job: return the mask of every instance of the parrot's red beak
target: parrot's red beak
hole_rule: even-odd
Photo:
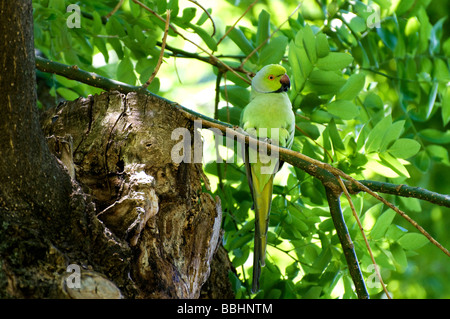
[[[290,80],[287,74],[285,74],[280,78],[280,82],[282,86],[281,89],[281,91],[286,92],[289,90],[290,86]]]

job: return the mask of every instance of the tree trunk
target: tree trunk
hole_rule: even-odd
[[[221,211],[219,199],[214,200],[207,190],[208,182],[200,164],[186,163],[175,164],[171,158],[171,149],[178,142],[170,139],[173,128],[186,127],[193,133],[192,124],[175,109],[158,99],[134,94],[107,93],[67,103],[48,111],[42,119],[44,134],[40,127],[36,106],[32,14],[31,1],[1,2],[0,10],[6,18],[0,20],[0,87],[2,94],[0,105],[0,239],[0,298],[199,298],[202,286],[209,277],[213,257],[220,244]],[[220,286],[213,277],[202,297],[232,297],[230,283],[221,281]],[[231,265],[227,258],[213,272],[220,278],[226,278]],[[51,154],[48,145],[58,158]]]

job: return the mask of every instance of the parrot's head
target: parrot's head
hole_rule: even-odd
[[[252,80],[252,89],[260,93],[276,93],[287,92],[290,86],[290,80],[286,73],[286,69],[280,65],[274,64],[264,66],[260,71],[257,72],[255,76]]]

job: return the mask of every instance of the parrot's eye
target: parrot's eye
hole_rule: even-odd
[[[268,78],[270,80],[274,80],[275,78],[275,76],[273,75],[269,75]]]

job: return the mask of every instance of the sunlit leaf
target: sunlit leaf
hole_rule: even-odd
[[[323,57],[318,59],[316,65],[319,69],[327,71],[340,70],[346,67],[353,61],[353,57],[350,55],[346,53],[336,52],[330,52],[329,54]]]
[[[429,242],[427,238],[423,235],[418,233],[407,233],[398,240],[398,242],[404,249],[411,250],[419,249]]]
[[[421,145],[416,141],[411,139],[397,139],[392,146],[388,149],[389,153],[396,157],[405,159],[415,155],[420,149]]]

